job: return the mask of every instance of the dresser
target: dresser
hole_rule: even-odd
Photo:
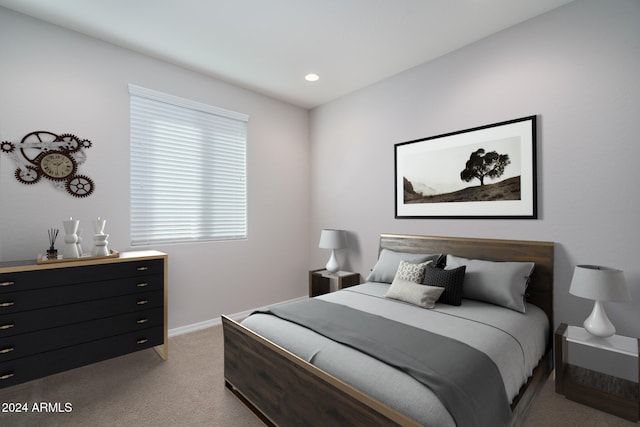
[[[167,309],[167,286],[168,280],[167,255],[157,251],[122,252],[119,257],[39,264],[32,261],[0,263],[0,388],[6,387],[85,365],[144,349],[154,348],[165,361],[168,356]]]

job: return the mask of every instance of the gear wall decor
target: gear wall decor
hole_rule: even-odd
[[[0,151],[7,154],[13,159],[17,166],[14,176],[21,183],[29,185],[39,182],[43,177],[51,181],[54,187],[60,190],[66,190],[70,195],[80,198],[86,197],[93,193],[95,186],[93,180],[85,175],[77,174],[78,167],[87,159],[84,150],[90,148],[92,144],[88,139],[81,139],[74,135],[67,133],[59,135],[48,131],[36,131],[25,135],[19,143],[14,143],[7,141],[0,142]]]

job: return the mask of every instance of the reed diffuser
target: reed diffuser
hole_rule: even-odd
[[[57,259],[57,251],[54,246],[59,232],[59,229],[53,229],[53,228],[48,230],[48,234],[50,246],[48,250],[46,251],[47,257],[48,260]]]

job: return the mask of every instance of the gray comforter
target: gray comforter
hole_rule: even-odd
[[[498,366],[509,402],[515,397],[545,351],[549,328],[548,320],[542,310],[534,306],[528,306],[526,314],[473,300],[463,300],[462,306],[458,307],[437,304],[435,309],[429,310],[385,298],[384,294],[390,285],[372,282],[363,284],[315,298],[340,304],[462,341],[487,355]],[[427,387],[409,375],[379,360],[316,333],[306,328],[270,315],[256,314],[244,320],[243,325],[274,342],[310,363],[423,424],[435,427],[454,427],[455,423],[451,415],[434,393]]]
[[[507,426],[511,420],[511,411],[500,374],[494,362],[483,353],[463,343],[450,338],[345,306],[316,299],[309,299],[280,305],[260,312],[270,314],[305,327],[335,341],[356,349],[403,371],[431,389],[437,395],[454,419],[458,427]]]

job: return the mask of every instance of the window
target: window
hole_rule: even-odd
[[[167,243],[193,242],[247,238],[246,165],[246,141],[248,116],[135,86],[129,84],[131,121],[130,168],[130,194],[131,246]]]

